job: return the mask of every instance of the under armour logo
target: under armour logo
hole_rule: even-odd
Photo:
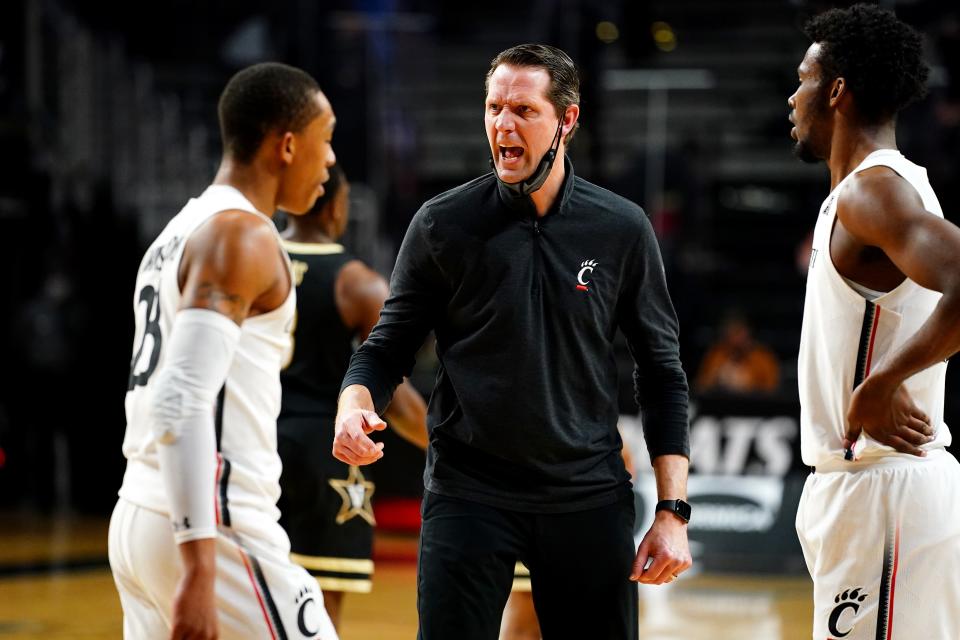
[[[173,527],[175,531],[179,532],[180,531],[189,530],[191,526],[188,517],[184,515],[182,522],[175,522],[177,521],[172,522]]]

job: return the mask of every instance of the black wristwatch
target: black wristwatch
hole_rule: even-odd
[[[663,510],[670,511],[686,523],[689,522],[691,515],[691,505],[682,499],[678,499],[674,500],[663,500],[657,503],[655,511],[659,511]]]

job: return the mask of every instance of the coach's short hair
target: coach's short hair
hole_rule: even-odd
[[[320,113],[315,97],[320,90],[316,81],[307,73],[294,67],[279,63],[259,63],[241,70],[229,80],[219,99],[218,112],[221,134],[224,150],[240,162],[250,162],[267,134],[273,131],[287,132],[299,132]]]
[[[860,3],[844,9],[832,9],[814,17],[804,25],[803,32],[811,41],[822,44],[819,59],[826,82],[841,76],[845,79],[854,98],[858,112],[869,123],[892,117],[911,103],[924,97],[929,70],[923,58],[922,38],[918,32],[898,19],[892,12],[873,5]]]
[[[485,81],[485,92],[489,90],[489,79],[500,64],[521,67],[536,67],[545,69],[550,77],[550,85],[546,97],[554,106],[557,116],[562,118],[569,106],[580,103],[580,79],[576,66],[570,57],[560,49],[549,45],[539,44],[521,44],[502,51],[492,60]],[[564,139],[569,143],[579,126],[579,121]]]

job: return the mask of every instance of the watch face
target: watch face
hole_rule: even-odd
[[[681,499],[674,500],[664,500],[657,503],[655,511],[666,510],[670,511],[680,518],[687,522],[689,522],[691,514],[691,505]]]

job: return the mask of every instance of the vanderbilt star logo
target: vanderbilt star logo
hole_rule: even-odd
[[[362,474],[358,466],[351,464],[349,475],[346,480],[332,479],[328,481],[331,486],[342,498],[343,503],[336,517],[336,523],[341,524],[357,516],[361,517],[371,525],[376,525],[370,501],[375,489],[374,483],[367,481]]]

